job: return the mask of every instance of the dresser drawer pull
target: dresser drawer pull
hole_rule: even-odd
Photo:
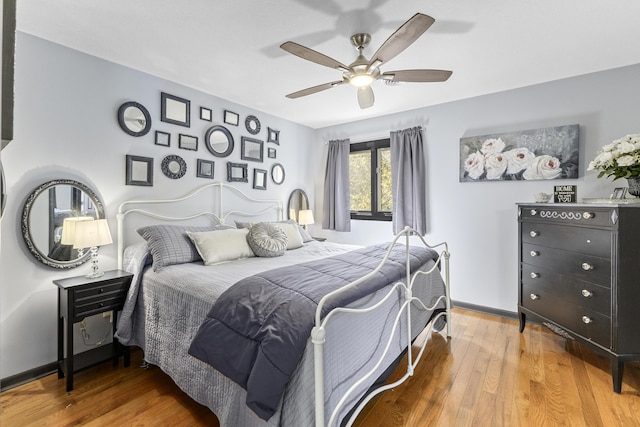
[[[590,264],[585,262],[586,263],[582,263],[581,268],[586,271],[593,270],[594,268],[594,266]]]
[[[531,293],[530,296],[531,300],[536,300],[540,298],[538,295]]]
[[[538,236],[539,236],[539,232],[535,231],[531,230],[533,231],[530,231],[529,235],[534,238]]]
[[[581,292],[583,297],[588,298],[594,295],[593,294],[591,291],[584,289]]]
[[[99,293],[104,293],[104,288],[100,288],[99,291]]]
[[[537,210],[535,209],[531,209],[530,213],[532,216],[536,216],[537,214]]]
[[[582,216],[583,216],[584,219],[591,219],[595,217],[595,213],[588,212],[584,212]]]
[[[541,276],[539,274],[535,272],[531,272],[530,275],[530,276],[532,279],[536,279],[537,278]]]
[[[592,319],[587,316],[582,316],[582,319],[583,323],[588,324],[592,323],[593,321]]]
[[[100,307],[104,307],[105,305],[102,301],[99,305]]]
[[[537,251],[531,251],[530,254],[533,257],[539,256],[539,252]]]

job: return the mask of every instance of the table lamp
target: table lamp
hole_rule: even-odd
[[[315,224],[314,223],[313,213],[312,210],[300,210],[299,213],[299,217],[298,222],[306,231],[307,229],[307,225],[311,224]]]
[[[99,219],[91,221],[77,221],[75,225],[75,236],[73,245],[73,249],[90,248],[91,254],[91,265],[92,271],[85,277],[90,278],[97,278],[103,276],[104,272],[100,271],[98,265],[97,251],[99,246],[107,245],[112,243],[112,239],[106,219]]]

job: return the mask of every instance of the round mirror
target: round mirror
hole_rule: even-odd
[[[105,218],[103,206],[97,195],[90,188],[83,184],[72,180],[53,180],[43,184],[34,190],[28,197],[23,208],[22,221],[22,232],[24,240],[28,249],[36,259],[46,265],[56,268],[71,268],[79,266],[90,258],[90,252],[73,249],[72,244],[63,243],[63,224],[65,219],[75,218],[79,220],[84,217],[96,219]]]
[[[277,163],[272,166],[271,171],[271,175],[272,179],[275,184],[279,185],[283,183],[285,178],[285,172],[284,168],[281,164]]]
[[[118,122],[123,131],[130,135],[137,137],[147,134],[151,128],[151,118],[147,108],[136,102],[126,102],[119,107],[118,114]]]
[[[205,134],[205,144],[208,150],[216,157],[226,157],[231,154],[234,148],[234,140],[229,130],[222,126],[217,125],[209,128]]]
[[[186,162],[180,156],[174,155],[167,155],[162,161],[161,165],[161,169],[164,175],[171,179],[178,179],[184,176],[186,172],[187,168]]]
[[[309,201],[307,196],[303,189],[295,189],[291,194],[289,198],[288,205],[288,219],[292,219],[298,222],[298,214],[300,210],[309,210]]]
[[[250,115],[246,118],[245,122],[245,126],[248,132],[254,135],[259,133],[261,128],[261,126],[260,122],[256,116]]]

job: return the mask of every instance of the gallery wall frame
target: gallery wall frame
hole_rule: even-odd
[[[161,121],[185,127],[190,127],[190,101],[186,99],[163,92],[161,92]]]
[[[214,161],[211,161],[203,159],[197,159],[197,163],[196,176],[202,178],[214,179],[214,168],[215,166]]]
[[[171,134],[166,132],[156,130],[155,133],[155,145],[165,146],[166,147],[170,147],[171,138]]]
[[[460,182],[501,181],[576,179],[579,175],[579,161],[580,133],[578,124],[558,126],[490,134],[460,138],[460,153],[459,176]]]
[[[239,115],[236,113],[228,110],[224,110],[224,115],[223,120],[225,124],[233,125],[234,126],[238,126],[239,124]]]
[[[241,159],[259,162],[263,162],[263,151],[264,142],[260,140],[255,139],[242,136],[241,139]]]
[[[198,151],[198,137],[190,135],[183,134],[179,134],[178,144],[180,149],[183,149],[193,151]]]
[[[212,110],[208,108],[200,106],[200,119],[203,120],[212,122]]]
[[[153,167],[154,158],[132,155],[126,155],[126,177],[125,181],[126,185],[139,186],[153,186],[153,178],[154,174]]]

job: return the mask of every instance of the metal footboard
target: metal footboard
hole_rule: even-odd
[[[411,308],[412,302],[421,310],[434,310],[444,299],[445,311],[438,314],[429,322],[429,331],[442,315],[446,317],[446,336],[451,337],[450,304],[449,255],[447,242],[430,245],[413,229],[406,227],[403,231],[397,234],[390,245],[386,255],[374,271],[343,287],[324,296],[320,301],[316,310],[315,323],[311,336],[314,347],[315,407],[315,427],[333,426],[338,424],[337,418],[343,406],[359,386],[377,372],[392,344],[395,336],[398,332],[402,317],[406,316],[408,358],[407,371],[403,377],[393,383],[381,386],[372,391],[363,399],[350,416],[347,426],[351,426],[359,414],[369,401],[378,394],[398,386],[413,375],[415,369],[422,356],[428,340],[424,341],[415,359],[412,354]],[[324,345],[327,338],[327,325],[337,313],[363,314],[376,310],[391,298],[398,298],[398,290],[402,291],[402,303],[394,320],[392,332],[375,366],[354,383],[341,398],[329,417],[329,421],[325,423],[324,368]],[[379,271],[388,260],[391,250],[404,235],[406,250],[406,277],[404,282],[396,282],[385,296],[375,304],[365,308],[351,308],[339,307],[332,310],[322,319],[322,310],[327,302],[350,289],[368,280]],[[432,306],[428,307],[418,298],[413,295],[412,289],[417,278],[421,275],[437,273],[438,265],[443,276],[445,294],[440,296]],[[412,235],[418,237],[427,248],[440,250],[439,256],[433,267],[427,271],[417,271],[413,276],[410,270],[409,249],[409,239]]]

